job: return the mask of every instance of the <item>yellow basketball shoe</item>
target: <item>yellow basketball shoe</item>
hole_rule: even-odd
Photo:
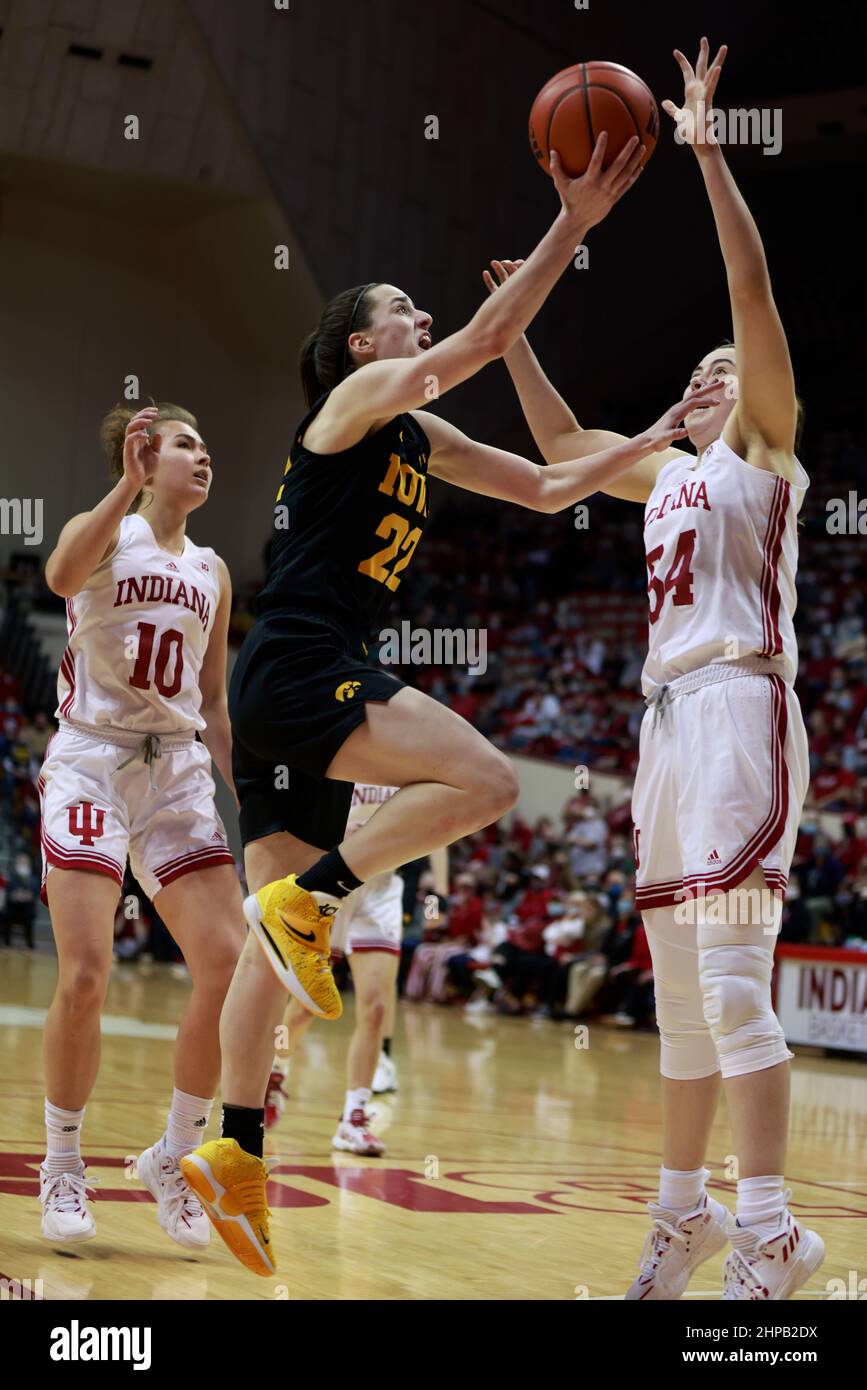
[[[181,1158],[180,1167],[187,1185],[195,1192],[214,1228],[237,1259],[252,1272],[263,1277],[271,1277],[277,1271],[270,1236],[269,1214],[266,1195],[267,1170],[263,1160],[242,1150],[235,1139],[219,1139],[207,1143]]]
[[[285,878],[272,882],[244,901],[245,918],[281,983],[307,1009],[316,1016],[332,1020],[341,1017],[343,1005],[329,965],[331,920],[338,908],[326,900],[324,895],[311,893],[296,884],[296,875],[291,874]]]

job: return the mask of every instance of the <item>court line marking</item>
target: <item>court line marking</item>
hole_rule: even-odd
[[[174,1041],[177,1035],[178,1024],[146,1023],[129,1016],[107,1014],[101,1016],[101,1031],[104,1035]],[[42,1028],[47,1017],[48,1010],[12,1005],[0,1005],[0,1025],[23,1027]]]

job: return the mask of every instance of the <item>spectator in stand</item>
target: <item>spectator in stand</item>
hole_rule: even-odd
[[[638,919],[632,938],[631,952],[628,959],[612,968],[609,975],[616,1003],[615,1013],[602,1019],[620,1027],[645,1027],[650,1023],[654,1007],[654,994],[652,961],[643,923]]]
[[[22,852],[16,855],[6,890],[6,909],[3,924],[3,936],[6,947],[10,944],[12,930],[16,925],[22,929],[27,947],[34,950],[33,927],[39,891],[39,878],[27,853]]]
[[[571,846],[570,867],[578,879],[601,879],[605,872],[608,860],[607,846],[609,835],[608,828],[595,803],[588,798],[567,836],[567,841]]]
[[[566,996],[570,966],[581,955],[585,923],[580,909],[587,895],[573,890],[564,901],[551,901],[548,906],[549,923],[543,930],[544,950],[551,963],[545,972],[540,973],[537,989],[536,1017],[559,1018],[563,1016],[561,1006]]]
[[[34,716],[32,720],[26,723],[21,733],[21,740],[27,745],[36,764],[37,768],[41,767],[47,746],[52,736],[54,729],[45,712],[39,710]]]
[[[841,903],[841,920],[843,944],[863,948],[867,943],[867,866],[863,865]]]
[[[580,894],[579,912],[583,921],[583,933],[581,939],[581,952],[568,969],[568,983],[565,1004],[565,1015],[570,1018],[577,1018],[587,1011],[604,983],[608,974],[609,962],[604,950],[604,944],[611,930],[612,918],[604,909],[602,899],[595,894]]]
[[[787,886],[780,927],[780,940],[792,943],[801,944],[809,942],[812,928],[812,918],[801,895],[799,883],[797,877],[791,877]]]
[[[529,992],[534,991],[537,1003],[545,995],[551,974],[556,970],[555,962],[545,951],[544,932],[553,915],[550,910],[555,898],[555,890],[549,886],[551,871],[547,864],[538,864],[530,870],[530,883],[516,904],[507,940],[500,945],[491,959],[504,983],[503,1011],[510,1013],[524,1013]]]
[[[860,799],[856,777],[853,773],[842,766],[841,749],[837,746],[832,746],[827,751],[822,768],[813,778],[811,790],[811,804],[819,810],[842,811],[858,805]]]
[[[438,1002],[444,1002],[447,996],[449,959],[465,953],[477,944],[482,930],[482,901],[475,892],[475,880],[472,874],[462,873],[457,876],[454,893],[449,900],[447,928],[445,932],[438,926],[425,933],[425,938],[416,948],[407,978],[406,998],[417,1001],[425,998]]]
[[[856,877],[860,867],[867,859],[867,838],[860,834],[858,827],[858,819],[850,813],[844,817],[843,826],[843,839],[841,843],[835,846],[834,852],[836,857],[842,865],[848,877]]]
[[[794,870],[797,877],[801,894],[812,919],[811,937],[821,940],[837,917],[835,898],[845,874],[844,866],[833,854],[827,837],[822,834],[816,834],[810,854]]]
[[[833,899],[845,873],[844,865],[833,855],[828,837],[822,834],[817,834],[814,839],[811,853],[796,870],[801,892],[806,899]]]

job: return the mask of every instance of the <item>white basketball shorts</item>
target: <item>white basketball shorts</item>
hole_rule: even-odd
[[[403,879],[396,873],[384,872],[373,877],[351,893],[333,919],[331,934],[331,950],[333,955],[351,955],[357,952],[378,951],[400,955],[403,919]]]
[[[138,882],[151,901],[160,890],[184,874],[215,864],[234,863],[221,819],[215,807],[210,755],[204,745],[187,736],[159,739],[160,756],[147,765],[141,755],[143,736],[95,731],[64,723],[49,743],[39,779],[43,870],[41,899],[46,903],[46,879],[52,868],[91,870],[112,877],[121,886],[127,859]],[[122,770],[118,765],[133,757]]]
[[[807,737],[797,697],[791,687],[776,674],[742,674],[738,668],[712,664],[677,678],[657,692],[643,719],[640,736],[640,757],[632,799],[636,860],[636,907],[640,910],[674,905],[704,894],[729,892],[759,866],[772,893],[784,895],[809,777]]]

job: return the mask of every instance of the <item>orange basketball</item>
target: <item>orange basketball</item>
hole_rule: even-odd
[[[549,154],[552,148],[558,151],[565,173],[572,178],[582,175],[588,167],[596,140],[604,129],[609,135],[603,167],[609,167],[632,135],[637,135],[646,148],[643,164],[647,162],[656,145],[659,132],[659,115],[656,101],[646,84],[630,69],[615,63],[596,61],[577,64],[561,71],[549,80],[538,94],[531,109],[529,125],[530,144],[534,155],[546,172],[550,172]]]

